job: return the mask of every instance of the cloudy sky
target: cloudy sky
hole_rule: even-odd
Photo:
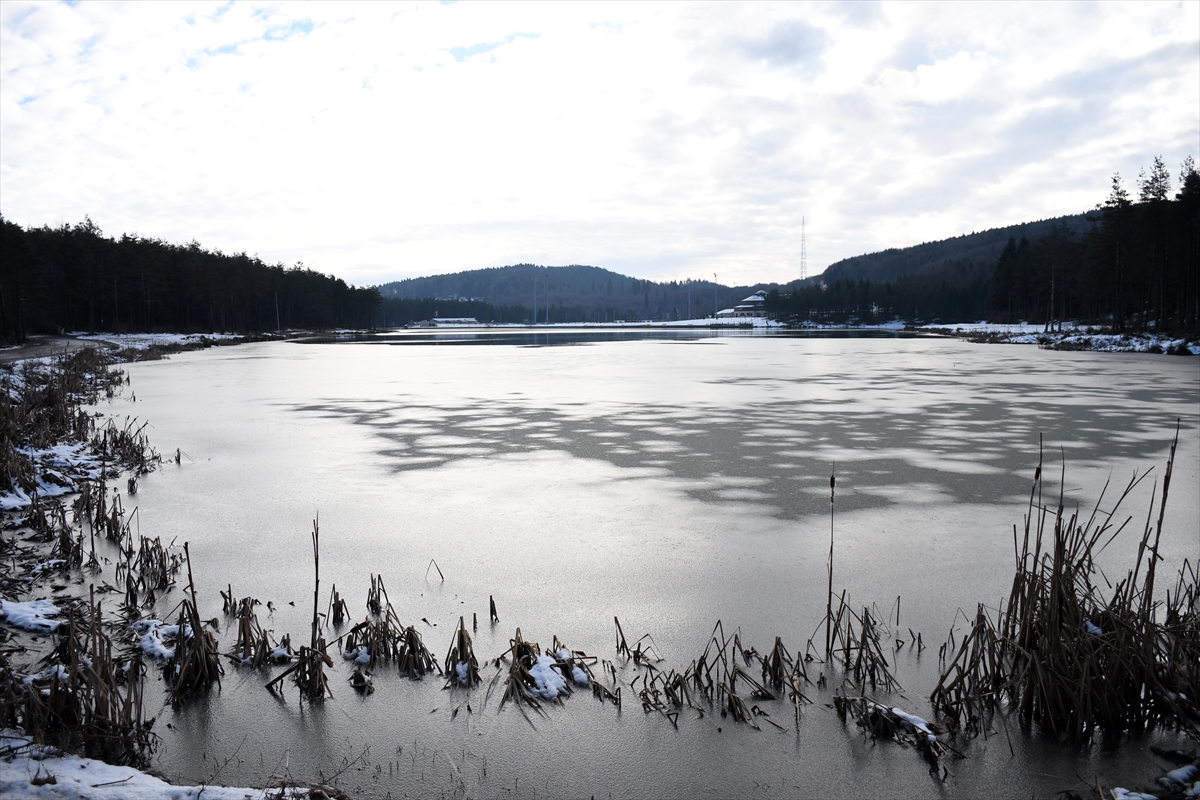
[[[592,264],[649,279],[719,276],[723,284],[799,278],[801,218],[806,218],[809,275],[846,256],[1088,209],[1103,199],[1115,170],[1134,188],[1139,169],[1161,154],[1175,175],[1184,156],[1200,156],[1200,3],[998,3],[604,4],[26,3],[0,2],[0,213],[23,225],[74,223],[89,215],[110,236],[128,232],[310,266],[360,284],[512,263]]]

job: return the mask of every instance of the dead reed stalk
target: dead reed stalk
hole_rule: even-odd
[[[324,670],[326,666],[332,667],[333,662],[326,652],[327,646],[324,638],[319,636],[319,519],[315,517],[311,534],[314,554],[314,602],[311,626],[310,646],[301,646],[296,663],[265,685],[268,690],[275,694],[285,677],[292,676],[302,695],[311,701],[323,700],[327,695],[333,697]]]
[[[180,614],[178,620],[178,636],[174,656],[164,668],[164,675],[173,705],[179,705],[190,695],[208,689],[214,681],[219,684],[224,671],[218,656],[218,644],[212,633],[204,629],[198,610],[188,545],[184,543],[185,560],[188,567],[189,595],[180,604]]]
[[[446,687],[459,686],[470,688],[481,682],[478,664],[474,651],[471,637],[465,626],[465,618],[460,616],[460,621],[445,660],[444,671],[447,677]]]
[[[930,763],[930,772],[942,780],[952,776],[947,764],[949,757],[963,757],[943,740],[941,731],[937,726],[898,708],[885,706],[862,696],[847,696],[835,691],[834,708],[844,723],[849,716],[872,740],[891,740],[914,748]]]

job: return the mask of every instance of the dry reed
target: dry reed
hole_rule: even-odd
[[[1168,456],[1156,521],[1148,514],[1132,569],[1106,596],[1094,583],[1094,555],[1126,527],[1116,515],[1142,478],[1135,475],[1109,512],[1099,511],[1104,492],[1086,521],[1065,511],[1061,494],[1054,510],[1041,504],[1042,464],[1036,469],[1021,543],[1014,525],[1015,574],[1008,602],[993,616],[980,605],[970,631],[957,646],[947,641],[948,664],[930,699],[934,708],[950,727],[972,733],[982,732],[997,711],[1014,711],[1023,725],[1039,724],[1047,733],[1085,742],[1099,732],[1112,735],[1164,727],[1200,734],[1200,610],[1195,567],[1186,559],[1165,602],[1156,598],[1155,585],[1163,520],[1179,431]]]
[[[111,640],[102,630],[100,605],[93,596],[87,602],[87,614],[81,617],[73,613],[58,630],[58,640],[46,663],[48,668],[28,679],[22,679],[0,654],[0,726],[22,728],[36,743],[54,746],[117,764],[145,767],[157,739],[151,731],[154,719],[146,720],[143,707],[143,665],[139,655],[126,660],[115,659]]]
[[[447,677],[446,687],[457,686],[473,687],[481,682],[478,663],[475,655],[471,637],[466,628],[464,617],[460,617],[460,621],[444,664],[444,672]]]

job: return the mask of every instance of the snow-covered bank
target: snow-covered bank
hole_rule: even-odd
[[[715,319],[710,317],[708,318],[655,322],[637,323],[646,327],[685,328],[777,328],[781,329],[787,327],[782,323],[771,319],[752,317],[723,317]]]
[[[82,481],[99,478],[100,466],[98,457],[91,453],[85,443],[75,442],[54,445],[46,448],[16,447],[16,451],[27,456],[34,468],[35,490],[29,493],[19,486],[14,486],[11,491],[0,493],[0,510],[12,510],[26,508],[31,504],[34,494],[43,498],[60,496],[77,492]]]
[[[207,342],[238,340],[244,338],[241,334],[223,333],[190,334],[168,333],[139,333],[123,334],[74,332],[68,335],[80,340],[111,344],[123,349],[144,350],[154,346],[187,348]]]
[[[1175,355],[1200,355],[1200,340],[1194,337],[1190,339],[1152,333],[1109,333],[1097,328],[1066,326],[1060,331],[1046,332],[1043,325],[1026,323],[1002,324],[981,322],[977,323],[961,323],[948,326],[935,324],[921,326],[918,330],[957,336],[966,336],[977,342],[1011,344],[1034,344],[1046,349],[1089,351],[1163,353]]]
[[[327,791],[304,788],[270,789],[238,788],[214,786],[175,786],[131,767],[115,766],[97,760],[61,753],[54,748],[38,746],[18,731],[7,729],[0,732],[0,797],[58,800],[183,800],[203,798],[207,800],[250,800],[303,797],[317,798],[334,796]]]

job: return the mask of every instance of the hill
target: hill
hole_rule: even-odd
[[[844,259],[831,265],[822,273],[809,281],[829,283],[839,280],[866,280],[876,283],[894,282],[902,276],[939,271],[946,262],[986,264],[989,269],[994,268],[997,260],[1010,238],[1035,240],[1048,235],[1057,224],[1062,223],[1077,237],[1081,237],[1089,228],[1088,214],[1078,214],[997,228],[903,248],[894,248]]]
[[[377,286],[386,308],[389,299],[437,298],[446,301],[478,301],[497,307],[523,307],[531,314],[536,299],[539,321],[549,312],[551,321],[628,320],[688,318],[712,315],[714,300],[720,308],[726,308],[756,290],[774,288],[775,284],[730,287],[707,281],[682,282],[678,281],[662,282],[639,279],[594,266],[576,265],[555,267],[520,264],[407,279]]]
[[[1135,200],[1116,177],[1111,192],[1095,212],[1011,225],[903,248],[894,248],[840,260],[815,277],[779,284],[727,287],[704,281],[658,283],[591,266],[548,267],[525,264],[405,280],[381,286],[383,320],[416,319],[415,298],[438,298],[446,313],[473,303],[493,319],[510,321],[531,320],[535,302],[537,321],[564,322],[698,318],[732,305],[755,290],[767,290],[766,311],[789,322],[879,322],[897,320],[947,323],[985,319],[1002,322],[1079,320],[1123,330],[1195,330],[1200,321],[1200,176],[1190,158],[1184,162],[1179,192],[1170,198],[1170,176],[1158,158],[1149,178],[1141,179]]]
[[[565,321],[687,318],[711,315],[714,305],[725,309],[758,289],[788,291],[804,286],[850,282],[889,283],[910,275],[942,276],[948,273],[960,282],[969,273],[976,302],[960,309],[966,315],[986,314],[986,293],[996,261],[1010,237],[1036,239],[1048,234],[1056,223],[1065,223],[1075,235],[1082,235],[1089,225],[1085,213],[997,228],[905,248],[894,248],[837,261],[818,276],[785,284],[766,283],[730,287],[709,281],[661,282],[640,279],[598,267],[583,265],[552,267],[523,264],[420,277],[383,284],[377,287],[386,304],[387,299],[415,299],[435,298],[445,301],[478,301],[496,307],[522,309],[530,318],[536,298],[539,320],[549,311],[551,319]]]

